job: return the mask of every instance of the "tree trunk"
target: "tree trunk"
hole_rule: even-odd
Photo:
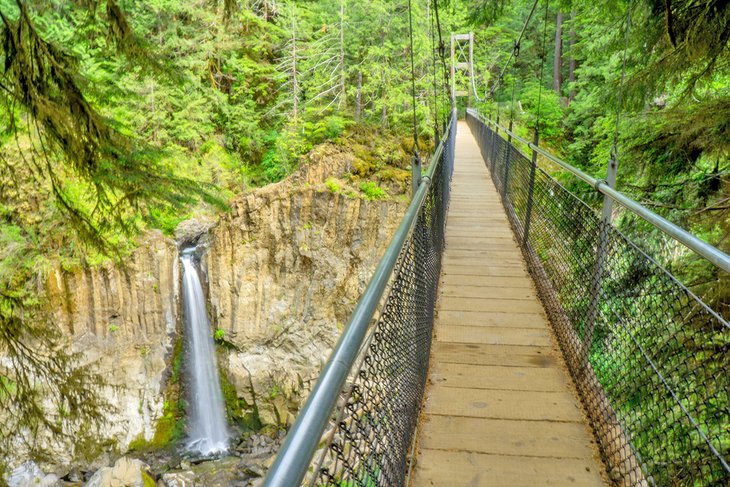
[[[296,35],[294,30],[292,36],[292,79],[293,113],[292,113],[295,125],[298,118],[299,85],[298,81],[297,62],[297,54]]]
[[[554,59],[554,65],[553,88],[560,95],[562,83],[562,30],[563,14],[560,12],[557,13],[555,42]]]
[[[569,48],[570,52],[569,63],[569,81],[571,85],[569,96],[569,101],[572,101],[575,97],[576,92],[572,84],[574,83],[576,79],[575,77],[576,61],[574,53],[575,46],[576,40],[576,35],[574,23],[576,14],[575,15],[575,11],[571,11],[571,22],[569,36]]]
[[[361,115],[362,109],[362,71],[358,71],[357,85],[355,114],[355,118],[356,122],[360,122]]]
[[[340,43],[339,47],[340,49],[339,53],[340,75],[340,99],[338,104],[341,109],[346,106],[345,77],[345,61],[344,38],[344,22],[345,0],[340,0]]]
[[[291,10],[291,28],[292,32],[291,43],[291,50],[292,64],[291,71],[292,93],[292,115],[294,126],[296,126],[299,114],[299,101],[300,91],[298,75],[298,67],[297,60],[298,56],[297,45],[296,7],[292,1]]]

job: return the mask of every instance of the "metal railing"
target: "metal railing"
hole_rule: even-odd
[[[444,239],[444,227],[454,155],[455,116],[452,112],[449,125],[433,156],[404,217],[310,395],[298,416],[265,480],[265,487],[290,487],[304,484],[316,486],[394,486],[403,484],[407,473],[407,456],[418,417],[427,373],[435,303]],[[375,323],[372,319],[379,308],[380,312]]]
[[[695,486],[717,486],[730,484],[730,362],[730,325],[608,221],[536,165],[536,154],[542,155],[723,269],[730,269],[729,257],[592,177],[469,109],[466,120],[476,137],[536,285],[593,428],[611,479],[620,485]],[[517,139],[534,152],[530,159],[510,142]]]

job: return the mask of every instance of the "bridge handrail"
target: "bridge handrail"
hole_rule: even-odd
[[[301,484],[318,446],[344,385],[364,343],[371,323],[405,243],[416,222],[449,137],[455,126],[454,121],[456,114],[452,112],[450,121],[430,161],[428,169],[411,201],[399,226],[394,234],[369,283],[357,304],[348,323],[339,339],[306,402],[289,432],[265,480],[264,487],[290,487]]]
[[[495,127],[561,167],[591,186],[597,191],[607,196],[674,239],[726,272],[730,273],[730,256],[713,246],[691,234],[682,228],[667,220],[620,192],[612,188],[602,180],[597,179],[591,176],[520,136],[491,120],[486,118],[475,110],[470,108],[466,110],[472,115],[483,122]]]

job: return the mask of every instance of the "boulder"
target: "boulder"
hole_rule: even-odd
[[[145,487],[145,476],[152,481],[151,486],[154,482],[145,471],[150,468],[140,460],[126,457],[122,457],[115,462],[114,466],[110,467],[105,467],[99,470],[94,474],[86,485],[88,487]]]

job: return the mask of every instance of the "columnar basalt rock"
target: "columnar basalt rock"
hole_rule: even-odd
[[[236,201],[230,210],[210,232],[207,265],[212,319],[236,348],[228,352],[222,364],[237,392],[249,407],[242,414],[255,413],[264,425],[278,427],[289,425],[318,375],[405,210],[405,202],[390,200],[369,201],[343,191],[334,192],[323,183],[329,177],[336,177],[351,170],[353,163],[352,153],[326,144],[310,155],[311,160],[296,174],[283,182],[254,191]]]
[[[56,323],[70,339],[73,349],[83,353],[84,361],[93,365],[95,370],[105,376],[111,386],[100,394],[116,408],[115,412],[109,415],[104,439],[113,439],[122,450],[133,440],[143,438],[150,441],[154,433],[156,420],[161,416],[164,401],[161,393],[175,336],[178,316],[179,289],[177,249],[175,243],[156,231],[143,237],[139,247],[122,267],[110,264],[92,268],[82,268],[64,272],[59,266],[50,273],[47,283],[49,307],[55,311]],[[72,457],[89,453],[75,451],[73,446],[63,453]]]
[[[235,203],[230,213],[211,231],[207,259],[211,309],[214,321],[238,350],[228,353],[226,368],[238,392],[244,396],[248,405],[256,404],[263,423],[282,427],[290,423],[312,381],[318,374],[372,273],[404,209],[404,204],[391,201],[368,201],[331,192],[318,185],[303,187],[282,183],[253,193]]]
[[[250,408],[240,414],[255,413],[264,427],[281,428],[291,422],[338,337],[400,219],[406,204],[392,199],[373,201],[363,199],[354,192],[332,191],[323,182],[329,177],[339,177],[351,169],[353,157],[348,151],[332,146],[319,147],[296,174],[280,183],[257,189],[237,198],[217,222],[185,226],[185,241],[199,240],[205,251],[202,264],[213,325],[221,328],[230,348],[219,348],[221,371]],[[109,440],[123,453],[132,440],[151,440],[164,405],[163,389],[170,374],[172,349],[181,329],[179,244],[156,231],[145,236],[123,267],[111,265],[64,270],[59,265],[47,277],[47,297],[57,323],[77,351],[115,386],[100,393],[117,408],[100,440]],[[68,464],[87,454],[71,447],[60,453],[57,462]],[[201,238],[192,234],[199,227],[208,233]]]

